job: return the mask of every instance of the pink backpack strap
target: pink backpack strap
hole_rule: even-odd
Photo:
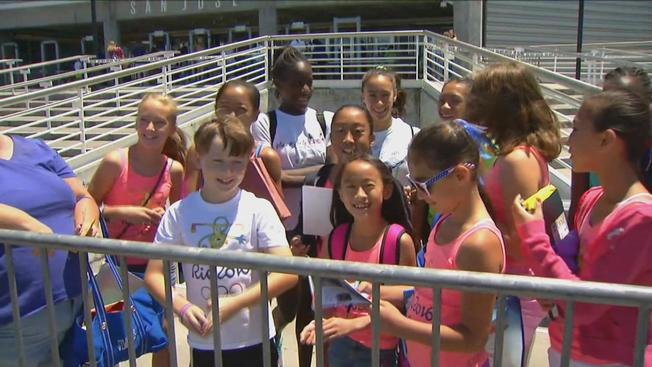
[[[331,232],[329,236],[328,243],[328,255],[330,259],[339,260],[344,260],[346,255],[346,251],[348,247],[348,244],[350,236],[351,227],[352,227],[350,223],[343,223],[334,228]]]
[[[400,239],[405,232],[406,234],[405,228],[398,224],[391,224],[385,231],[381,245],[380,254],[380,259],[379,263],[382,264],[398,265],[400,262]]]

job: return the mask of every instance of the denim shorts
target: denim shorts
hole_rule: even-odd
[[[331,340],[328,352],[328,361],[330,367],[367,367],[371,366],[371,355],[372,350],[364,345],[346,336]],[[380,367],[397,367],[398,363],[398,358],[396,349],[380,349]]]
[[[53,366],[50,344],[49,320],[47,308],[43,309],[29,316],[21,318],[21,325],[26,367],[42,367]],[[10,367],[19,366],[18,355],[18,345],[13,322],[6,325],[0,326],[0,366],[5,367]],[[57,335],[60,344],[66,333],[73,324],[75,317],[81,308],[81,296],[76,298],[60,302],[55,305],[55,315]]]

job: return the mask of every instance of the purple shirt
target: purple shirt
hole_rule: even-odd
[[[14,153],[10,160],[0,159],[0,203],[14,207],[24,211],[51,228],[55,233],[73,235],[74,231],[74,218],[75,196],[71,188],[63,179],[76,176],[64,160],[44,142],[11,135],[14,145]],[[40,256],[34,256],[32,247],[15,246],[12,251],[15,268],[21,317],[30,315],[46,307],[43,270]],[[55,255],[49,257],[50,273],[53,289],[54,303],[60,302],[81,294],[79,259],[77,255],[57,250]],[[0,243],[0,326],[13,322],[10,296],[4,244]]]

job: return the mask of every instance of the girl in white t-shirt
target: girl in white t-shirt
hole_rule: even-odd
[[[276,96],[279,101],[279,107],[267,115],[263,115],[252,125],[252,133],[257,141],[271,145],[280,156],[282,173],[281,178],[284,197],[292,216],[284,220],[287,237],[295,256],[305,256],[305,247],[301,245],[298,227],[301,199],[301,189],[306,177],[315,173],[327,162],[327,148],[332,112],[319,113],[308,105],[313,91],[313,80],[311,64],[305,56],[296,48],[289,46],[283,49],[276,60],[271,71]],[[278,306],[274,313],[275,322],[279,331],[296,317],[297,336],[306,324],[313,319],[312,310],[308,307],[297,306],[306,304],[298,300],[309,295],[309,286],[306,278],[301,278],[297,287],[277,298]],[[312,347],[298,344],[299,348],[299,367],[310,367]],[[312,256],[316,256],[316,249],[311,247],[307,253]]]
[[[298,218],[301,190],[305,177],[318,171],[326,161],[327,139],[332,113],[319,113],[314,109],[309,107],[309,102],[313,92],[313,80],[311,64],[303,54],[294,47],[288,46],[282,50],[275,63],[271,72],[276,95],[279,100],[279,107],[268,115],[263,115],[252,125],[252,133],[257,141],[271,145],[280,156],[282,173],[281,180],[287,205],[293,216],[284,221],[285,226],[288,231],[294,230],[298,222]]]
[[[372,155],[385,163],[391,169],[394,176],[404,185],[409,185],[407,178],[408,173],[406,159],[410,142],[419,129],[408,124],[399,117],[405,113],[405,95],[400,86],[400,77],[394,72],[384,67],[378,67],[367,72],[362,79],[362,99],[364,104],[373,118],[375,140],[372,146]]]
[[[254,146],[253,136],[236,117],[222,115],[202,125],[195,134],[194,140],[204,181],[202,188],[171,206],[162,217],[154,242],[184,246],[215,249],[221,251],[259,252],[282,256],[291,256],[283,231],[283,227],[271,203],[239,188]],[[268,326],[272,340],[261,340],[261,292],[258,272],[250,269],[217,266],[216,270],[219,292],[219,310],[223,366],[263,366],[262,343],[271,343],[272,366],[277,364],[278,356],[273,340],[275,333],[274,325],[271,321]],[[174,294],[173,310],[189,331],[189,340],[193,367],[214,366],[212,330],[212,316],[210,286],[210,267],[206,265],[183,263],[187,295]],[[165,289],[162,260],[150,260],[145,277],[148,288],[159,301],[163,302],[169,289]],[[269,298],[275,297],[295,285],[297,277],[293,275],[272,273],[268,277]]]

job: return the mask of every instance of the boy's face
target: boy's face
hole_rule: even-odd
[[[216,136],[213,140],[208,151],[204,154],[199,153],[199,160],[204,182],[203,187],[209,190],[217,190],[224,193],[227,196],[236,192],[244,177],[249,159],[249,154],[242,156],[233,156],[226,150],[221,137]]]

